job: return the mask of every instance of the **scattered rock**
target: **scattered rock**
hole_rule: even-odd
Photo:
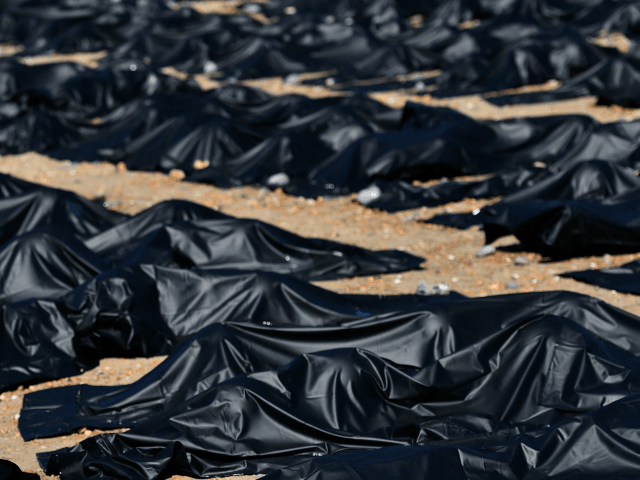
[[[290,177],[284,172],[274,174],[266,179],[266,184],[270,187],[281,187],[289,185],[290,181]]]
[[[248,13],[258,13],[262,10],[261,9],[260,5],[256,4],[248,4],[244,6],[244,10]]]
[[[203,71],[206,73],[212,73],[217,71],[218,69],[218,65],[213,61],[206,61],[203,67]]]
[[[406,222],[410,222],[417,218],[419,216],[419,212],[415,212],[405,217],[404,221]]]
[[[207,168],[210,164],[209,160],[203,160],[197,159],[199,160],[195,160],[193,165],[194,169],[199,170],[201,170]]]
[[[300,83],[300,79],[298,74],[292,73],[286,76],[284,80],[284,83],[289,84],[296,84]]]
[[[380,197],[381,193],[381,189],[376,185],[371,186],[366,188],[362,190],[358,193],[356,198],[358,202],[364,205],[367,205],[375,200]]]
[[[173,169],[169,171],[169,176],[175,180],[182,181],[186,176],[185,172],[179,169]]]
[[[506,284],[506,288],[509,289],[514,289],[518,288],[518,283],[514,282],[509,282]]]
[[[448,295],[450,291],[449,285],[441,283],[434,285],[427,284],[425,281],[421,281],[418,285],[417,289],[415,293],[418,295],[430,296],[437,295]]]
[[[493,246],[489,245],[485,245],[480,249],[476,252],[475,256],[479,258],[491,255],[495,253],[497,249]]]
[[[523,256],[517,256],[514,260],[514,262],[513,263],[518,266],[522,266],[527,265],[530,263],[529,259]]]

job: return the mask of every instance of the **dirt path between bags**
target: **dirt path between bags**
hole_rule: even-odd
[[[484,234],[476,227],[463,231],[419,222],[440,213],[469,212],[494,201],[468,199],[434,208],[422,208],[392,214],[368,209],[359,205],[350,197],[311,200],[253,187],[245,187],[226,190],[207,185],[189,183],[158,173],[131,172],[107,163],[73,163],[69,161],[57,161],[35,153],[0,157],[0,172],[49,186],[71,190],[91,199],[103,198],[108,208],[134,214],[162,200],[177,198],[193,201],[235,216],[257,218],[304,236],[326,238],[374,249],[401,249],[426,258],[423,269],[399,274],[383,275],[314,283],[340,293],[396,294],[414,292],[420,280],[431,284],[446,283],[454,290],[471,297],[511,293],[556,290],[568,290],[593,296],[640,316],[640,297],[618,293],[559,277],[562,272],[620,265],[639,258],[640,254],[613,255],[579,258],[556,262],[547,261],[538,254],[519,251],[516,237],[504,237],[493,245],[511,248],[486,257],[476,258],[475,253],[484,245]],[[23,442],[17,429],[17,421],[24,393],[56,386],[83,383],[109,385],[131,383],[162,362],[162,356],[148,359],[104,359],[98,367],[79,376],[20,388],[0,395],[0,457],[14,462],[27,472],[37,473],[41,478],[58,478],[45,476],[37,463],[35,454],[75,445],[83,439],[103,432],[85,429],[73,435]],[[597,106],[594,96],[544,104],[496,107],[478,95],[439,100],[408,89],[394,92],[374,93],[369,96],[398,109],[408,101],[451,107],[476,118],[490,119],[571,114],[590,115],[603,123],[640,118],[640,110]],[[281,79],[261,79],[241,82],[277,95],[289,93],[303,94],[314,98],[339,94],[326,87],[286,83]],[[94,54],[54,55],[21,59],[28,64],[56,61],[74,61],[93,67],[104,53]],[[198,8],[204,11],[232,14],[240,12],[243,1],[231,2],[197,2]],[[214,78],[202,75],[196,78],[205,89],[222,85]],[[0,56],[20,55],[20,46],[0,45]],[[625,41],[618,36],[602,35],[598,41],[625,47]],[[558,82],[515,90],[521,92],[558,88]],[[515,257],[526,257],[527,265],[515,265]],[[517,282],[517,288],[506,289],[509,282]],[[234,476],[234,480],[253,478]]]

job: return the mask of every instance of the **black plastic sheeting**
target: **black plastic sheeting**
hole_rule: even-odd
[[[95,269],[102,270],[104,264],[113,267],[131,266],[144,263],[188,268],[197,266],[281,272],[302,278],[316,280],[399,271],[415,268],[422,262],[421,258],[402,252],[394,251],[376,252],[327,240],[304,238],[260,221],[248,219],[238,219],[190,202],[174,200],[160,203],[130,218],[65,190],[42,188],[27,190],[31,187],[25,182],[26,193],[12,195],[0,200],[0,210],[3,218],[0,255],[14,262],[22,258],[42,256],[64,265],[68,260],[62,261],[60,255],[74,255],[79,263],[95,265]],[[8,193],[21,188],[21,184],[3,175]],[[67,253],[51,248],[52,242],[62,244],[76,241],[72,248],[66,248]],[[11,251],[32,252],[17,256]],[[18,262],[10,266],[18,271],[21,267]]]
[[[471,181],[450,181],[446,177],[439,184],[426,188],[401,181],[389,182],[378,180],[358,193],[357,200],[368,207],[393,212],[429,206],[436,206],[447,203],[460,201],[466,198],[489,198],[508,194],[527,187],[545,174],[535,167],[521,167],[516,169],[510,169],[485,180]]]
[[[595,46],[585,38],[601,30],[622,32],[632,37],[638,33],[637,6],[634,2],[554,2],[550,4],[529,1],[503,2],[503,8],[474,2],[395,2],[386,0],[341,2],[325,5],[318,2],[276,2],[252,6],[279,20],[267,26],[246,16],[202,15],[188,8],[173,10],[160,1],[98,1],[39,3],[13,0],[0,9],[1,40],[25,44],[28,54],[52,51],[66,52],[110,50],[106,60],[143,60],[154,68],[169,65],[191,72],[220,72],[232,78],[277,76],[292,73],[337,69],[346,78],[369,78],[404,74],[419,70],[443,68],[445,73],[438,82],[445,90],[458,91],[465,88],[498,90],[557,79],[566,80],[615,55],[615,50]],[[427,14],[422,28],[413,28],[408,18],[413,13]],[[480,27],[469,30],[456,29],[459,22],[482,19]],[[296,16],[287,15],[287,7],[295,7]]]
[[[624,293],[630,293],[640,295],[640,261],[636,260],[617,267],[579,271],[566,272],[560,275],[604,288]]]
[[[554,101],[581,96],[594,95],[598,97],[598,103],[604,105],[620,105],[627,108],[640,108],[640,96],[637,91],[640,84],[640,58],[636,47],[626,54],[599,62],[588,70],[576,76],[559,88],[551,91],[490,97],[487,101],[499,105],[504,105],[520,103],[534,103]]]
[[[28,299],[1,306],[3,331],[0,364],[0,390],[22,383],[74,375],[97,365],[97,359],[113,356],[132,357],[168,354],[179,344],[208,325],[236,321],[268,325],[311,326],[336,325],[357,320],[364,316],[395,312],[410,308],[426,300],[419,296],[388,297],[337,295],[291,277],[273,273],[245,272],[235,270],[197,269],[189,270],[146,265],[133,268],[109,270],[92,278],[60,298]],[[48,287],[47,282],[40,288],[35,280],[31,286],[34,291]]]
[[[563,158],[562,145],[576,158],[592,160],[634,156],[637,121],[629,125],[599,126],[577,118],[566,119],[566,124],[549,119],[514,122],[476,122],[432,109],[420,115],[421,124],[410,118],[412,106],[401,113],[360,97],[313,101],[293,96],[275,98],[245,87],[233,85],[203,93],[193,79],[182,81],[160,72],[167,64],[192,73],[215,72],[231,80],[339,69],[339,80],[386,77],[439,67],[444,74],[418,82],[438,86],[433,95],[494,91],[553,80],[565,82],[559,90],[538,95],[598,95],[602,103],[634,104],[638,77],[636,48],[625,54],[596,45],[586,37],[611,27],[632,37],[638,33],[637,6],[634,2],[512,1],[492,5],[473,1],[440,2],[346,1],[326,5],[316,2],[277,2],[251,6],[279,18],[267,26],[245,15],[225,16],[200,14],[189,8],[174,9],[157,0],[27,2],[12,0],[0,7],[1,40],[26,44],[26,55],[46,51],[109,50],[97,70],[71,64],[26,66],[10,58],[0,61],[0,154],[36,151],[64,159],[124,161],[130,169],[169,171],[179,167],[189,179],[225,186],[252,184],[280,187],[295,195],[341,195],[360,190],[374,181],[386,182],[422,180],[514,170],[531,159],[552,163]],[[423,28],[413,28],[407,17],[418,12],[426,17]],[[480,25],[470,29],[457,28],[458,23],[480,19]],[[504,143],[504,134],[513,141],[519,135],[528,139],[519,146]],[[576,146],[593,132],[598,132],[583,152]],[[394,186],[400,196],[416,197],[401,184]],[[194,167],[196,159],[209,164],[203,171]],[[296,15],[287,15],[286,8],[295,7]],[[582,136],[573,129],[585,129]]]
[[[632,194],[613,197],[602,203],[585,200],[552,200],[536,203],[494,205],[486,208],[481,212],[487,243],[509,234],[515,235],[525,248],[555,257],[565,257],[637,252],[640,248],[640,190],[635,190]]]
[[[626,480],[637,478],[638,446],[636,434],[638,427],[639,399],[637,393],[592,412],[579,415],[545,429],[522,433],[501,425],[493,430],[494,424],[461,418],[450,418],[433,422],[434,439],[430,444],[406,447],[398,446],[372,451],[350,452],[311,459],[277,471],[262,478],[269,480],[299,480],[304,479],[357,480],[397,475],[406,478],[427,478],[434,477],[462,478],[487,477],[501,479],[528,478],[569,478],[602,479],[611,476]],[[450,440],[452,430],[458,438]]]
[[[640,249],[640,211],[637,204],[640,194],[640,180],[632,170],[611,162],[594,161],[578,163],[572,167],[554,174],[552,169],[543,172],[533,184],[508,195],[500,201],[471,214],[438,215],[425,221],[460,228],[467,228],[472,225],[483,224],[487,244],[503,236],[513,234],[519,239],[523,247],[554,257],[565,257],[636,252]]]
[[[168,172],[175,168],[184,170],[187,180],[210,183],[224,187],[252,184],[282,187],[287,193],[308,196],[346,194],[363,189],[376,180],[384,182],[426,180],[467,175],[503,173],[513,178],[513,171],[540,162],[560,167],[586,160],[608,160],[632,167],[638,167],[638,121],[604,125],[584,116],[530,118],[498,122],[474,120],[451,110],[410,104],[402,110],[393,110],[375,101],[360,97],[312,100],[297,96],[274,97],[246,87],[232,86],[205,93],[155,94],[123,104],[104,117],[99,125],[77,122],[73,130],[61,125],[72,122],[61,113],[50,112],[46,118],[34,119],[32,109],[7,120],[5,133],[10,140],[0,145],[5,154],[36,149],[55,157],[77,160],[106,160],[125,163],[130,169]],[[204,163],[207,167],[198,170],[195,165]],[[501,186],[499,180],[490,192]],[[37,135],[30,134],[37,127]]]
[[[27,473],[23,472],[16,464],[7,460],[0,459],[0,480],[36,480],[40,477],[36,474],[32,473]]]
[[[71,386],[26,394],[18,426],[25,439],[67,434],[81,428],[130,428],[129,432],[103,434],[66,449],[38,455],[44,470],[65,479],[112,478],[149,480],[175,474],[205,477],[238,473],[266,473],[281,479],[342,479],[427,476],[513,478],[637,478],[640,353],[638,318],[595,299],[562,291],[468,299],[454,293],[446,297],[338,295],[310,285],[306,281],[417,269],[423,259],[401,252],[376,252],[325,240],[303,238],[263,222],[239,219],[187,202],[167,201],[129,218],[70,193],[0,176],[0,352],[0,389],[77,374],[96,366],[101,358],[169,355],[162,364],[131,386]],[[506,197],[474,214],[429,220],[461,226],[482,222],[488,242],[514,233],[526,248],[557,257],[639,251],[640,243],[639,121],[603,125],[580,115],[479,122],[451,110],[412,105],[396,111],[360,95],[318,100],[292,95],[277,97],[234,83],[243,78],[289,75],[285,81],[299,83],[298,73],[337,69],[335,90],[352,87],[356,80],[441,68],[438,78],[411,80],[435,96],[490,92],[554,80],[564,82],[556,91],[496,98],[496,102],[566,98],[595,93],[600,103],[638,106],[638,58],[634,43],[628,55],[595,45],[588,37],[601,30],[622,32],[634,39],[640,32],[637,2],[510,0],[500,2],[404,0],[275,1],[250,7],[280,18],[268,26],[245,16],[204,15],[155,0],[10,0],[0,5],[0,41],[25,44],[25,54],[109,50],[96,70],[72,64],[28,66],[11,59],[0,60],[0,154],[36,151],[64,159],[122,161],[131,169],[158,171],[183,170],[187,179],[227,187],[256,183],[297,195],[340,195],[367,189],[363,204],[393,211],[469,198]],[[192,78],[182,81],[160,72],[168,64],[191,74],[214,73],[229,85],[204,93]],[[481,174],[490,178],[471,182],[444,182],[424,190],[409,182]],[[605,277],[617,274],[632,290],[636,263],[612,272],[587,272]],[[13,465],[0,461],[0,474],[20,475]],[[409,15],[424,14],[424,27],[414,28]],[[474,29],[459,28],[459,23],[480,20]],[[373,88],[396,87],[394,80]]]
[[[427,188],[412,185],[405,182],[390,182],[378,181],[359,192],[358,200],[369,207],[382,209],[388,211],[397,211],[425,206],[435,206],[468,198],[489,198],[499,196],[506,196],[500,203],[528,203],[556,199],[591,200],[600,201],[613,196],[633,191],[640,188],[640,180],[633,169],[611,161],[593,160],[589,161],[570,162],[566,165],[560,163],[549,168],[538,168],[533,166],[508,169],[485,180],[469,181],[450,181],[446,179],[438,184]]]
[[[254,315],[274,315],[260,321],[289,324],[304,324],[304,319],[284,316],[264,305],[266,294],[278,298],[285,294],[281,283],[294,282],[293,290],[305,291],[306,283],[296,283],[295,278],[320,280],[407,270],[419,267],[423,259],[400,251],[374,251],[321,239],[304,238],[260,221],[235,218],[193,203],[175,200],[160,203],[132,217],[107,210],[103,206],[62,190],[43,188],[2,175],[0,179],[0,192],[7,195],[0,200],[3,223],[0,250],[0,313],[2,320],[0,367],[0,390],[22,383],[77,374],[105,356],[140,356],[166,354],[179,343],[206,325],[238,319],[249,320]],[[255,275],[261,271],[272,275],[287,274],[262,289]],[[157,275],[155,270],[162,267],[173,268],[174,274]],[[205,301],[197,315],[188,308]],[[311,316],[317,320],[323,316],[317,312]],[[180,304],[188,298],[193,303]],[[396,309],[392,301],[387,308]]]
[[[595,299],[565,292],[549,292],[469,299],[440,299],[394,314],[368,317],[339,327],[297,328],[229,324],[212,326],[198,334],[153,371],[131,386],[111,387],[74,386],[26,395],[20,428],[30,437],[55,433],[54,422],[61,421],[60,430],[67,431],[85,425],[137,425],[127,432],[104,434],[81,442],[78,446],[38,456],[48,473],[62,473],[62,478],[116,478],[149,479],[176,473],[200,477],[238,473],[264,473],[311,458],[353,450],[376,449],[377,458],[386,458],[387,447],[419,445],[416,455],[443,444],[454,452],[475,445],[499,467],[504,464],[516,472],[544,473],[584,468],[608,469],[608,474],[626,473],[635,454],[607,446],[606,437],[617,443],[635,438],[636,424],[619,416],[631,414],[640,383],[638,318]],[[507,455],[521,443],[545,444],[544,439],[564,440],[551,455]],[[440,467],[452,469],[462,479],[460,464],[471,471],[482,466],[478,462],[452,461],[443,456]],[[402,465],[404,454],[391,450],[390,457]],[[326,457],[339,463],[343,457],[349,470],[349,456]],[[587,452],[579,445],[583,443],[593,445]]]
[[[418,332],[426,324],[414,314],[425,306],[447,302],[458,295],[429,297],[409,295],[379,297],[370,295],[339,295],[277,275],[212,271],[198,271],[187,274],[180,270],[157,268],[152,272],[159,292],[157,325],[180,326],[180,334],[188,340],[179,346],[162,365],[134,385],[117,388],[83,386],[78,392],[68,389],[49,391],[47,395],[31,396],[24,406],[20,428],[25,439],[67,433],[88,423],[111,428],[118,426],[132,426],[188,399],[220,382],[241,374],[282,366],[300,354],[340,345],[350,345],[368,349],[387,356],[406,355],[407,345],[417,350],[424,341],[423,335],[415,335],[407,344],[408,332]],[[132,308],[129,312],[134,321],[131,326],[135,336],[149,335],[138,311]],[[47,396],[59,392],[66,401],[58,403],[62,410],[56,410],[53,403],[47,403]],[[108,341],[97,320],[87,344],[101,334]],[[169,292],[179,279],[185,281],[179,292]],[[85,406],[78,407],[67,403],[74,397]],[[180,307],[187,303],[193,308],[186,314]],[[65,420],[51,422],[51,414]],[[163,391],[157,402],[150,398]],[[225,318],[246,323],[223,322]],[[159,349],[157,342],[146,349]],[[85,352],[92,346],[84,345]],[[170,372],[181,372],[177,377]],[[402,345],[404,350],[394,351]]]

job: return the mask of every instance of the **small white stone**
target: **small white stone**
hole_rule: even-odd
[[[244,6],[244,10],[249,13],[259,13],[261,9],[260,5],[254,4],[248,4]]]
[[[489,245],[485,245],[480,249],[476,252],[475,256],[479,258],[491,255],[495,253],[496,251],[496,247]]]
[[[382,192],[380,188],[376,185],[372,185],[358,192],[357,197],[358,202],[364,205],[367,205],[380,197]]]
[[[290,178],[285,172],[281,172],[273,175],[267,178],[265,183],[270,187],[282,187],[288,185],[290,182]]]
[[[218,66],[216,62],[210,61],[208,61],[204,63],[203,69],[205,73],[210,73],[215,72],[218,70]]]

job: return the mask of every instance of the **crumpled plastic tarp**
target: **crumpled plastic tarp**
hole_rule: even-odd
[[[106,356],[170,355],[164,363],[131,386],[72,386],[26,395],[19,426],[26,439],[68,433],[82,427],[131,427],[130,432],[92,437],[75,447],[39,455],[43,469],[64,479],[115,478],[148,480],[176,473],[198,476],[275,472],[271,478],[377,478],[381,476],[636,478],[638,468],[637,405],[640,381],[639,318],[589,297],[559,292],[481,298],[337,295],[303,281],[416,269],[422,259],[402,252],[376,252],[324,240],[303,238],[259,221],[238,219],[186,202],[165,202],[129,218],[74,195],[1,176],[0,389],[35,381],[79,374]],[[71,64],[26,66],[12,59],[0,60],[0,154],[35,150],[61,159],[122,161],[132,169],[186,172],[186,179],[224,186],[260,184],[305,196],[347,194],[374,184],[381,208],[400,209],[414,202],[442,203],[466,196],[509,196],[469,217],[484,224],[488,241],[512,232],[529,248],[557,256],[637,251],[640,245],[638,121],[602,125],[583,115],[495,122],[474,120],[451,110],[411,105],[397,111],[362,96],[316,100],[293,96],[276,97],[233,83],[242,78],[287,75],[286,82],[304,83],[296,73],[339,68],[327,87],[349,90],[352,80],[440,68],[440,77],[410,80],[435,96],[495,91],[553,80],[564,81],[562,88],[536,98],[562,98],[595,93],[601,102],[637,106],[638,63],[634,45],[626,56],[585,38],[603,29],[638,36],[638,2],[510,0],[500,2],[408,0],[342,0],[335,2],[280,0],[242,8],[280,17],[269,26],[245,16],[204,15],[155,0],[9,0],[0,4],[0,42],[22,42],[25,53],[110,50],[96,70]],[[193,79],[179,80],[160,72],[167,64],[189,73],[212,73],[230,85],[203,93]],[[465,184],[449,182],[422,191],[405,182],[474,174],[494,176]],[[408,15],[424,14],[424,27],[414,27]]]
[[[412,71],[439,68],[447,69],[439,83],[454,90],[466,87],[502,90],[556,78],[564,80],[616,54],[611,50],[587,42],[586,35],[610,29],[630,35],[638,34],[637,7],[633,2],[554,2],[553,6],[531,1],[502,2],[501,6],[472,1],[448,2],[399,2],[383,1],[334,2],[330,5],[313,2],[273,2],[251,6],[278,20],[266,26],[246,16],[203,15],[189,8],[171,9],[161,1],[84,1],[78,4],[64,1],[52,2],[46,6],[19,1],[6,2],[0,13],[3,32],[0,40],[24,43],[28,54],[56,51],[62,52],[110,50],[105,62],[126,59],[144,60],[154,68],[169,65],[191,72],[220,72],[232,78],[273,76],[338,68],[342,77],[367,78],[405,74]],[[423,27],[411,26],[409,15],[426,14]],[[480,26],[470,30],[457,30],[458,24],[482,19]],[[547,41],[546,49],[534,47]]]
[[[612,267],[608,268],[566,272],[559,275],[561,276],[571,278],[587,283],[619,292],[640,295],[640,260],[634,260],[618,267]]]
[[[531,478],[566,478],[603,479],[611,476],[626,480],[637,478],[638,444],[636,432],[640,426],[637,420],[640,406],[638,393],[602,407],[555,424],[547,428],[522,433],[513,428],[477,419],[455,418],[435,419],[431,426],[433,432],[432,441],[424,445],[387,447],[382,449],[351,452],[314,458],[282,468],[262,478],[269,480],[309,480],[313,479],[342,480],[357,480],[397,475],[403,478],[429,478],[434,477],[461,478],[487,477],[498,479]]]
[[[586,71],[574,77],[559,88],[545,92],[525,93],[486,98],[489,102],[499,105],[504,105],[522,103],[537,103],[555,101],[589,95],[594,95],[598,97],[598,104],[605,105],[618,105],[628,108],[640,108],[640,97],[638,88],[640,84],[640,57],[636,48],[632,48],[628,53],[601,61]]]
[[[335,90],[352,88],[344,80],[392,76],[427,69],[442,68],[443,74],[433,79],[410,80],[436,89],[432,96],[506,89],[555,79],[565,83],[560,89],[539,95],[598,95],[602,103],[633,104],[637,81],[637,48],[623,54],[612,48],[600,47],[586,37],[606,27],[634,36],[638,31],[635,2],[552,2],[520,0],[493,5],[471,1],[444,2],[348,1],[331,4],[286,2],[249,6],[279,18],[267,26],[245,15],[203,15],[187,7],[174,9],[157,0],[109,2],[100,0],[58,1],[46,4],[12,0],[0,7],[3,40],[25,43],[27,55],[51,49],[109,49],[97,70],[71,64],[26,66],[10,58],[0,62],[0,153],[36,151],[64,159],[124,161],[130,169],[169,171],[175,168],[185,171],[188,180],[209,182],[222,186],[253,184],[287,188],[288,193],[311,196],[345,194],[364,188],[373,181],[406,181],[498,172],[521,165],[533,151],[550,163],[561,158],[563,144],[576,161],[632,157],[638,142],[628,142],[634,126],[601,126],[571,117],[552,135],[550,119],[520,121],[520,134],[529,138],[530,150],[501,144],[502,129],[517,128],[512,122],[471,122],[462,116],[419,126],[383,106],[360,98],[306,101],[293,97],[274,98],[235,84],[204,93],[192,78],[183,81],[160,72],[166,64],[193,73],[214,73],[230,79],[282,75],[339,68]],[[577,146],[591,128],[600,133],[581,151]],[[412,27],[407,15],[425,14],[424,27]],[[457,28],[460,22],[481,21],[475,28]],[[226,102],[233,94],[243,98],[241,106]],[[301,82],[300,78],[288,76],[286,81]],[[437,116],[434,108],[425,115]],[[585,128],[584,135],[572,130]]]
[[[600,201],[613,196],[640,188],[640,179],[633,169],[614,162],[602,160],[582,161],[567,165],[560,164],[550,167],[523,166],[516,168],[509,168],[484,180],[468,181],[451,181],[447,178],[435,185],[426,188],[399,181],[395,182],[376,181],[358,194],[357,200],[368,207],[391,211],[396,211],[427,206],[435,206],[468,198],[486,198],[505,196],[501,203],[522,203],[556,199],[594,200]],[[479,217],[477,223],[481,223]]]
[[[409,104],[401,110],[393,110],[373,100],[360,97],[313,100],[294,95],[275,97],[247,87],[229,86],[207,92],[186,89],[176,93],[153,89],[145,93],[133,84],[125,96],[118,100],[100,85],[111,81],[102,75],[113,70],[83,73],[86,83],[82,90],[93,92],[92,85],[111,99],[97,102],[99,110],[108,102],[113,106],[98,124],[90,123],[85,110],[83,94],[78,94],[77,79],[66,80],[49,101],[66,105],[64,109],[24,107],[16,100],[6,103],[16,108],[0,126],[0,151],[8,153],[36,150],[64,159],[122,161],[131,169],[169,172],[172,168],[184,170],[187,180],[211,183],[224,187],[251,184],[282,187],[287,193],[306,196],[347,194],[365,188],[372,182],[426,180],[465,175],[511,173],[536,162],[565,166],[585,160],[609,160],[633,167],[638,165],[638,121],[601,124],[588,117],[578,115],[493,121],[478,121],[448,109]],[[146,81],[155,74],[124,68],[124,86],[128,75],[139,74]],[[439,197],[456,199],[456,191]]]
[[[296,279],[330,279],[418,268],[424,259],[401,251],[374,251],[322,239],[304,238],[260,221],[235,218],[191,202],[175,200],[162,202],[134,216],[112,212],[103,206],[66,191],[41,187],[6,176],[0,176],[0,209],[4,222],[0,239],[0,315],[2,319],[0,366],[0,390],[20,383],[77,374],[95,364],[96,360],[108,355],[137,356],[166,354],[176,345],[206,325],[233,320],[250,320],[253,315],[271,312],[275,316],[260,321],[298,325],[335,320],[331,315],[325,319],[319,312],[298,318],[277,314],[266,307],[259,286],[254,284],[256,272],[288,274],[283,280],[273,280],[271,295],[275,301],[286,289],[278,291],[278,285]],[[156,268],[174,266],[174,275],[156,277]],[[200,316],[189,309],[201,301]],[[384,311],[397,306],[379,306]],[[305,290],[305,282],[295,288]],[[196,267],[211,269],[207,270],[189,270]]]
[[[21,290],[13,295],[23,294],[24,301],[4,304],[0,309],[3,330],[0,364],[0,390],[25,382],[75,375],[96,365],[98,359],[111,356],[130,357],[168,354],[180,343],[208,325],[236,321],[268,325],[309,326],[338,325],[359,320],[364,316],[390,313],[412,308],[427,300],[417,295],[389,297],[337,295],[288,276],[265,272],[244,272],[236,270],[187,270],[148,265],[132,268],[109,270],[92,278],[60,298],[34,299]],[[40,287],[43,293],[53,291],[47,280],[41,287],[35,280],[29,285],[36,293]],[[55,287],[61,288],[59,279]]]
[[[107,433],[81,442],[78,446],[38,456],[49,474],[62,473],[62,478],[118,478],[149,479],[176,473],[200,477],[238,473],[263,473],[313,457],[357,449],[462,442],[499,450],[522,438],[560,437],[565,425],[582,424],[581,413],[598,419],[615,409],[616,401],[633,404],[640,385],[638,318],[590,297],[563,292],[549,292],[468,299],[453,298],[420,305],[403,312],[372,317],[337,327],[301,328],[231,325],[208,327],[135,385],[120,387],[70,387],[26,396],[21,426],[30,436],[55,433],[54,421],[62,421],[61,431],[87,424],[134,425],[127,433]],[[544,461],[536,455],[515,456],[509,460],[517,471],[579,468],[582,456],[571,454],[574,442],[568,441],[561,447],[565,453]],[[591,459],[616,472],[628,466],[615,451]],[[576,434],[575,441],[588,441],[583,435],[599,436],[595,431]],[[632,422],[623,427],[635,432]]]
[[[21,470],[16,464],[7,460],[0,459],[0,480],[36,480],[40,477],[36,474],[32,473],[26,473]]]
[[[601,202],[590,200],[548,200],[539,202],[517,203],[499,203],[484,208],[480,213],[486,236],[486,242],[490,243],[504,235],[514,234],[522,244],[526,248],[556,257],[565,257],[637,252],[640,248],[640,188],[630,192],[615,196]]]
[[[577,163],[554,174],[553,169],[539,177],[537,182],[505,197],[500,201],[473,213],[437,215],[425,221],[460,228],[467,228],[472,225],[483,224],[486,236],[486,243],[491,243],[502,236],[514,234],[525,248],[555,257],[565,257],[637,252],[640,248],[638,199],[640,195],[640,181],[634,171],[611,162],[593,161]]]
[[[307,239],[257,220],[235,218],[187,201],[173,200],[159,203],[132,217],[109,210],[100,204],[63,190],[40,187],[2,175],[0,181],[7,196],[0,198],[0,210],[3,220],[0,242],[0,255],[16,263],[22,256],[11,254],[16,249],[33,252],[25,257],[44,254],[51,260],[60,255],[62,250],[50,251],[48,245],[65,242],[68,235],[75,237],[67,241],[81,241],[79,248],[65,249],[81,263],[93,265],[94,271],[104,269],[102,261],[113,267],[137,265],[141,263],[185,267],[201,266],[250,270],[276,271],[308,279],[327,279],[406,270],[418,267],[423,259],[407,253],[396,251],[373,252],[362,248],[322,239]],[[18,263],[4,268],[20,269]]]

